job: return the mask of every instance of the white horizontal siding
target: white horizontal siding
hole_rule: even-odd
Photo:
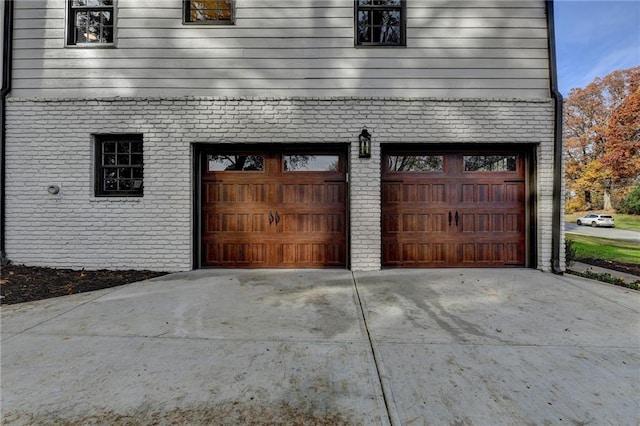
[[[155,96],[159,95],[253,96],[394,96],[501,97],[548,98],[548,63],[544,1],[481,1],[408,0],[407,21],[407,46],[388,48],[354,48],[353,0],[237,0],[236,20],[234,26],[182,25],[181,0],[118,0],[116,48],[64,47],[65,8],[63,0],[17,0],[16,6],[13,96],[36,97]]]

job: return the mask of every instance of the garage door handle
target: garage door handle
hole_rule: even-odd
[[[457,210],[455,213],[455,221],[456,227],[458,227],[459,219],[459,215]]]
[[[272,225],[274,221],[274,216],[272,212],[270,210],[268,214],[269,218],[269,225]]]
[[[452,215],[451,211],[449,211],[448,216],[448,221],[450,227],[452,224]]]
[[[280,221],[280,216],[278,212],[276,210],[275,215],[275,222],[277,226]]]

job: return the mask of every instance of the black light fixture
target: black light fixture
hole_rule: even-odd
[[[365,125],[362,130],[361,134],[359,136],[359,158],[371,158],[371,137]]]

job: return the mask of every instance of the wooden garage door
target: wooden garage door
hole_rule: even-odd
[[[279,268],[318,267],[338,267],[346,265],[346,167],[344,153],[272,152],[218,152],[202,154],[202,266],[235,267],[274,267]]]
[[[383,241],[383,262],[384,266],[409,267],[485,267],[524,266],[526,257],[525,248],[525,162],[522,154],[500,153],[435,153],[431,154],[413,153],[389,153],[384,156],[382,193]]]

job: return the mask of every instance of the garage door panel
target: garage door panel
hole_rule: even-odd
[[[382,192],[382,197],[383,205],[391,205],[399,203],[401,201],[401,197],[402,185],[399,183],[383,183]]]
[[[519,214],[505,214],[505,227],[504,232],[518,233],[518,234],[524,231],[524,222]]]
[[[516,243],[505,243],[505,263],[509,264],[518,265],[522,264],[524,261],[520,244]]]
[[[325,183],[322,187],[325,198],[320,203],[335,204],[339,204],[341,205],[346,203],[346,182],[335,182],[333,183]]]
[[[478,201],[476,197],[475,191],[476,189],[476,185],[472,183],[467,184],[462,184],[461,186],[460,203],[475,203]]]
[[[203,202],[206,206],[215,203],[219,204],[230,203],[265,203],[267,199],[267,185],[261,184],[252,184],[222,183],[217,181],[211,182],[203,181],[204,193]]]
[[[420,201],[424,202],[435,203],[445,203],[446,201],[445,193],[446,189],[445,185],[441,184],[432,184],[428,185],[420,185],[424,189],[419,193],[426,194],[426,197],[422,197]]]
[[[447,259],[451,257],[454,250],[450,244],[438,243],[403,243],[392,242],[388,243],[383,243],[383,263],[388,266],[405,267],[422,267],[435,265],[446,266]]]
[[[509,183],[505,185],[505,195],[504,202],[508,202],[518,204],[524,202],[524,183]]]
[[[264,232],[266,228],[266,219],[264,214],[245,214],[225,213],[205,212],[203,220],[203,234],[207,235],[218,232],[231,230],[234,232],[243,232],[247,233],[254,232]]]
[[[383,218],[383,226],[386,232],[390,234],[399,232],[400,228],[400,219],[399,215],[395,214],[386,214]]]
[[[402,194],[401,201],[404,203],[413,203],[420,202],[419,191],[418,193],[419,186],[414,184],[402,184]]]
[[[466,214],[461,214],[460,217],[461,228],[461,232],[466,233],[474,233],[480,231],[476,227],[475,220],[478,216],[475,214],[470,213]]]
[[[326,217],[326,224],[327,222],[326,232],[343,235],[346,227],[346,218],[344,214],[328,214],[324,217]]]
[[[209,243],[205,245],[206,261],[209,265],[224,267],[242,267],[251,264],[264,264],[266,261],[266,244],[232,243]]]
[[[282,265],[296,267],[314,266],[320,264],[331,266],[342,266],[344,261],[345,252],[343,244],[317,242],[319,243],[304,243],[278,244],[275,249],[275,253]]]
[[[504,231],[505,229],[505,220],[504,215],[499,213],[497,214],[493,213],[495,214],[492,214],[492,231],[495,232],[499,233]]]
[[[325,245],[326,255],[325,263],[330,266],[342,266],[346,257],[346,243],[329,243]]]
[[[419,232],[417,228],[417,224],[416,215],[414,214],[404,214],[401,216],[402,220],[402,224],[401,229],[405,232]]]

